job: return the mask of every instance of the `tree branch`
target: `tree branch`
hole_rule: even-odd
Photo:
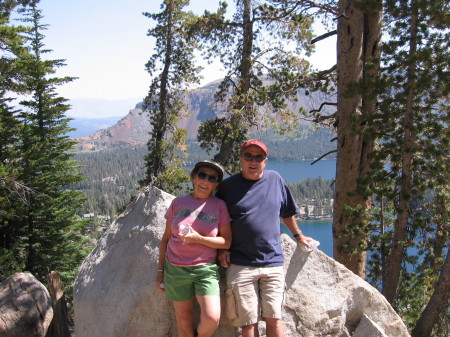
[[[331,125],[328,123],[323,123],[328,120],[335,119],[336,115],[336,113],[334,113],[330,115],[323,115],[319,116],[313,120],[316,124],[317,123],[323,124],[329,126]]]
[[[328,32],[315,38],[310,41],[311,44],[315,44],[315,43],[325,39],[331,36],[336,35],[337,35],[337,30],[333,30],[333,31]]]
[[[326,70],[321,71],[314,74],[312,75],[317,79],[319,79],[325,75],[328,75],[334,72],[337,68],[337,63],[330,68]]]
[[[333,153],[337,153],[337,150],[333,150],[331,151],[330,151],[326,153],[311,163],[310,165],[312,165],[319,161],[326,156]]]
[[[320,105],[319,109],[314,109],[308,112],[311,114],[312,113],[321,112],[322,108],[326,105],[337,106],[337,103],[331,102],[324,102]]]

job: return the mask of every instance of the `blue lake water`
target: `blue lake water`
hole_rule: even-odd
[[[271,162],[270,158],[265,168],[278,171],[285,181],[289,183],[298,181],[303,179],[321,177],[325,179],[331,179],[335,177],[336,165],[336,160],[323,160],[311,165],[312,161],[292,162]],[[319,249],[329,256],[333,257],[332,227],[332,223],[331,219],[326,219],[324,220],[304,220],[299,222],[299,225],[304,235],[311,237],[320,242]],[[281,227],[282,231],[288,233],[289,232],[283,224]]]
[[[314,178],[321,177],[325,179],[330,179],[335,178],[336,166],[336,160],[322,160],[312,165],[311,166],[312,161],[288,162],[276,162],[270,161],[270,157],[265,169],[275,170],[282,176],[285,181],[289,183],[298,181],[303,179],[310,178]]]
[[[333,257],[332,227],[332,220],[305,220],[297,223],[305,236],[308,236],[320,242],[318,249],[322,251],[329,256]],[[290,233],[282,223],[281,228],[282,232],[286,233],[290,235]]]

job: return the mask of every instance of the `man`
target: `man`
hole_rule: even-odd
[[[223,199],[226,203],[232,220],[232,243],[229,250],[223,250],[219,252],[219,260],[221,265],[227,268],[227,314],[233,325],[242,327],[242,337],[258,337],[258,321],[261,316],[266,321],[266,333],[268,337],[284,337],[284,330],[281,314],[284,288],[283,255],[280,234],[280,218],[298,242],[308,247],[312,238],[305,237],[298,228],[295,218],[298,208],[288,188],[279,174],[275,171],[265,169],[267,161],[268,149],[262,141],[252,139],[244,143],[241,148],[240,161],[242,172],[234,175],[225,180],[219,188],[216,196]]]

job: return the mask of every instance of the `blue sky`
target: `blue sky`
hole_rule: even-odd
[[[67,65],[58,71],[57,76],[74,76],[80,78],[59,88],[59,93],[70,100],[89,99],[96,99],[139,102],[145,96],[151,79],[145,69],[145,64],[153,52],[153,40],[146,35],[153,22],[142,14],[144,12],[159,13],[161,1],[157,0],[41,0],[39,6],[44,16],[43,23],[49,25],[44,34],[46,47],[54,51],[48,56],[53,59],[65,59]],[[335,57],[330,57],[335,51],[335,40],[318,45],[318,54],[312,59],[321,69],[330,66],[335,62]],[[206,9],[212,10],[217,7],[218,1],[191,0],[190,9],[199,14]],[[205,70],[202,85],[221,77],[220,66],[216,64]],[[113,110],[103,115],[118,115]]]

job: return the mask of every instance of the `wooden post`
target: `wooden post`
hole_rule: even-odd
[[[67,305],[64,294],[64,285],[59,276],[57,272],[51,271],[47,276],[48,285],[48,289],[50,296],[52,300],[53,312],[54,312],[53,319],[51,323],[47,332],[46,337],[70,337],[71,335],[69,328]]]

